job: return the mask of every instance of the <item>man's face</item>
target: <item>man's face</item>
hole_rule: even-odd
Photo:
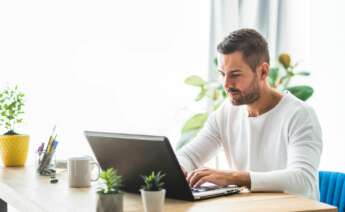
[[[256,71],[255,74],[247,63],[243,60],[241,52],[236,51],[236,52],[229,54],[224,55],[222,53],[219,58],[220,62],[219,71],[222,76],[223,80],[223,85],[225,90],[230,98],[233,105],[238,105],[249,104],[253,103],[260,98],[260,90],[259,81]]]

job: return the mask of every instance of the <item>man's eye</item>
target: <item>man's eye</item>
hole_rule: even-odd
[[[241,76],[239,75],[231,75],[232,78],[235,78]]]

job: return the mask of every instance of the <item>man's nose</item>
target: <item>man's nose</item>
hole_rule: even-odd
[[[223,83],[223,85],[226,90],[226,92],[229,88],[234,87],[235,87],[234,82],[230,79],[227,77],[225,77]]]

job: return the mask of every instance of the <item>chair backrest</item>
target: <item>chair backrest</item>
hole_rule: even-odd
[[[319,179],[320,197],[320,201],[337,207],[339,212],[344,212],[345,210],[345,174],[336,172],[320,171],[319,174]]]

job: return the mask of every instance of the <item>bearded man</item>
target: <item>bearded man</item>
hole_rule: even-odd
[[[222,186],[233,184],[247,187],[252,191],[282,191],[302,195],[314,199],[319,199],[318,178],[318,168],[322,149],[321,128],[315,112],[311,107],[288,92],[280,92],[270,87],[267,81],[269,70],[269,54],[267,42],[258,32],[252,29],[241,29],[231,33],[218,45],[217,49],[220,54],[219,61],[219,72],[223,79],[223,86],[228,95],[230,101],[226,101],[219,109],[211,114],[203,128],[194,139],[177,153],[179,162],[186,175],[188,183],[193,187],[197,187],[207,182]],[[220,149],[224,150],[230,170],[218,170],[203,167],[204,163],[210,160]]]

